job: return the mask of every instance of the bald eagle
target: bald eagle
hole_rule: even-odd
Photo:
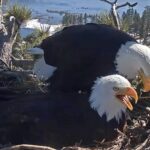
[[[73,91],[77,91],[81,90],[86,91],[90,90],[96,77],[109,75],[113,73],[117,73],[124,76],[128,79],[134,79],[138,74],[141,78],[144,86],[143,89],[145,92],[150,90],[150,48],[141,44],[137,43],[135,39],[126,33],[122,31],[116,29],[108,25],[100,24],[96,24],[91,23],[83,25],[75,25],[67,27],[51,36],[43,40],[36,51],[36,53],[40,53],[44,55],[44,59],[43,64],[35,66],[42,70],[45,64],[56,67],[55,70],[51,69],[49,78],[50,86],[51,90]],[[33,49],[29,52],[33,53],[35,51]]]
[[[52,92],[48,94],[30,95],[22,96],[17,99],[10,101],[1,102],[0,109],[0,116],[1,120],[3,120],[0,124],[0,143],[5,145],[7,140],[13,144],[28,143],[49,145],[52,147],[59,148],[63,146],[68,146],[73,145],[78,142],[80,142],[82,146],[94,146],[95,142],[104,139],[109,140],[114,139],[117,135],[117,131],[114,129],[118,128],[122,132],[126,121],[126,108],[133,109],[133,107],[130,101],[131,96],[137,103],[138,97],[136,92],[127,79],[119,75],[104,76],[106,77],[97,78],[93,86],[90,94],[67,93],[61,92]]]

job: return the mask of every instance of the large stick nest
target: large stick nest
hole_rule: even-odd
[[[145,149],[150,149],[150,102],[149,93],[148,95],[147,93],[146,98],[142,99],[142,97],[139,101],[137,105],[135,105],[134,110],[133,112],[129,112],[130,116],[130,117],[127,121],[126,131],[123,133],[119,131],[118,130],[119,134],[118,138],[113,141],[107,142],[103,141],[97,142],[97,146],[91,149],[101,149],[109,150],[130,149],[140,150]],[[42,92],[46,92],[46,85],[37,79],[31,74],[23,72],[13,72],[7,71],[9,72],[1,72],[0,77],[0,90],[2,89],[6,89],[12,91],[10,92],[19,93],[27,93],[27,94],[41,91]],[[4,147],[6,146],[2,145],[1,146],[2,150],[20,150],[28,149],[32,150],[37,149],[52,149],[49,147],[41,147],[30,145],[23,145],[7,147],[6,149]],[[76,145],[73,147],[65,147],[61,149],[65,150],[68,149],[72,150],[85,149],[89,149],[91,148],[81,148],[80,145]]]

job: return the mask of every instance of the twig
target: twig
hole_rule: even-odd
[[[149,136],[141,145],[134,149],[136,150],[140,150],[144,149],[144,148],[149,141],[149,139],[150,141]]]
[[[116,9],[118,9],[122,7],[127,6],[133,7],[137,5],[138,3],[137,2],[132,4],[128,2],[125,3],[121,5],[116,6]]]
[[[11,70],[8,64],[1,58],[0,57],[0,61],[6,66],[8,70]]]
[[[126,134],[121,131],[117,128],[116,131],[123,137],[127,138]]]
[[[120,23],[118,15],[117,10],[118,9],[122,7],[127,6],[133,7],[137,5],[137,2],[132,4],[128,2],[127,2],[121,5],[117,5],[117,1],[119,0],[114,0],[114,2],[110,2],[109,0],[99,0],[105,2],[111,5],[111,12],[113,19],[114,23],[118,30],[119,29],[120,31]]]
[[[128,2],[125,3],[117,6],[116,4],[118,0],[113,1],[115,2],[111,2],[108,0],[99,0],[105,2],[111,5],[115,5],[114,4],[116,5],[116,9],[118,9],[122,7],[127,6],[133,7],[137,5],[139,3],[136,2],[132,4]]]
[[[101,0],[99,1],[103,1],[109,4],[113,5],[114,3],[115,2],[111,2],[107,0]],[[114,0],[116,1],[118,0]]]
[[[24,144],[20,144],[22,145],[17,145],[4,148],[1,148],[0,150],[25,150],[23,149],[30,150],[57,150],[55,149],[50,147],[44,146],[32,145]]]

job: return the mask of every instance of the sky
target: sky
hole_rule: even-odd
[[[56,21],[57,18],[58,20],[63,16],[61,16],[57,14],[49,14],[47,11],[47,9],[52,10],[66,11],[72,13],[83,13],[94,14],[98,14],[103,11],[109,11],[110,9],[110,5],[104,2],[102,2],[99,0],[10,0],[10,2],[11,4],[18,3],[25,5],[30,8],[33,12],[33,14],[38,16],[43,15],[43,16],[53,18],[52,20]],[[139,11],[137,12],[142,13],[144,9],[144,7],[148,5],[150,6],[150,0],[127,0],[129,1],[128,2],[133,3],[138,2],[138,5],[134,7]],[[129,8],[127,5],[126,7],[118,9],[118,13],[120,13],[120,14],[124,11]],[[128,1],[125,0],[118,0],[118,4],[122,4],[126,2]],[[113,0],[109,0],[111,1]]]

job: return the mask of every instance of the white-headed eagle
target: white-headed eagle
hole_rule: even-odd
[[[116,29],[108,25],[100,24],[96,24],[90,23],[85,25],[75,25],[67,27],[51,36],[43,40],[43,41],[36,50],[32,49],[29,51],[32,53],[40,53],[45,54],[41,64],[38,62],[35,66],[40,73],[46,76],[45,79],[49,78],[50,84],[50,88],[55,90],[68,91],[77,91],[81,90],[85,91],[90,90],[93,84],[95,79],[99,76],[104,76],[116,73],[124,76],[128,79],[134,79],[138,75],[140,76],[143,82],[143,87],[144,91],[150,91],[150,48],[141,44],[137,43],[135,39],[126,33],[122,31]],[[54,66],[49,69],[44,69],[46,64],[52,66]],[[52,74],[53,70],[55,72]],[[40,50],[43,49],[44,51]]]
[[[93,146],[96,144],[95,141],[100,141],[104,139],[109,140],[114,139],[118,133],[116,129],[123,131],[124,126],[126,122],[126,110],[128,107],[131,111],[133,108],[132,104],[129,99],[133,98],[137,103],[138,97],[136,92],[127,79],[119,75],[112,75],[108,76],[97,78],[92,87],[91,94],[79,94],[75,92],[73,93],[57,92],[53,92],[46,94],[24,95],[20,95],[20,97],[14,99],[14,100],[1,102],[0,111],[0,117],[2,121],[0,124],[0,143],[5,144],[9,141],[12,144],[32,143],[42,145],[49,145],[55,148],[60,148],[64,146],[70,146],[76,143],[80,143],[81,146]]]

